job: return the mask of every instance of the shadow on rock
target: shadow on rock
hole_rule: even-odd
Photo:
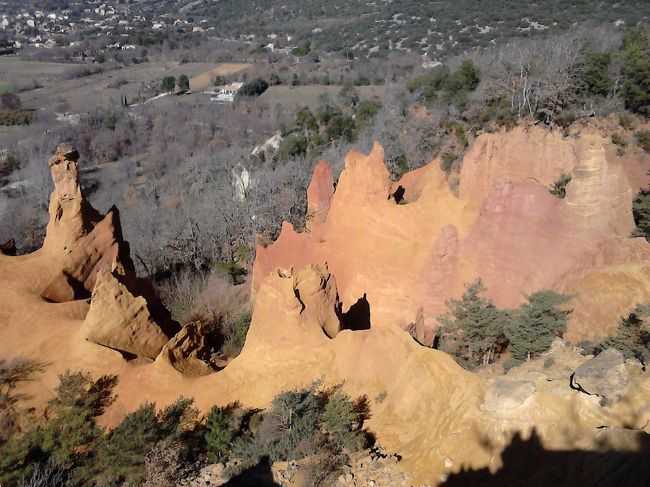
[[[229,480],[223,487],[278,487],[281,485],[274,481],[271,466],[266,462],[261,462],[260,464],[245,471]]]
[[[576,450],[572,451],[547,451],[541,443],[538,435],[534,432],[527,441],[516,435],[511,442],[502,453],[503,466],[494,474],[488,468],[472,471],[462,471],[456,474],[451,474],[443,486],[448,487],[458,487],[462,486],[485,487],[521,486],[534,487],[550,486],[559,487],[572,487],[576,486],[587,487],[635,487],[650,484],[650,463],[648,459],[650,452],[650,435],[639,433],[639,448],[635,451],[619,451],[615,450],[599,451]]]

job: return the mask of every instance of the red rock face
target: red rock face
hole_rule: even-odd
[[[534,127],[480,136],[464,158],[457,197],[449,189],[437,161],[404,176],[400,181],[391,182],[383,160],[383,150],[377,144],[368,156],[354,152],[348,155],[334,195],[330,195],[330,172],[324,162],[318,165],[309,191],[310,211],[327,213],[326,220],[310,226],[307,232],[299,235],[285,222],[279,240],[266,247],[258,245],[253,274],[253,289],[274,269],[326,263],[336,280],[344,310],[366,293],[373,326],[395,325],[405,327],[412,323],[422,306],[424,327],[434,329],[437,317],[446,311],[444,300],[461,295],[464,284],[481,276],[488,289],[488,294],[499,307],[514,307],[523,302],[525,295],[546,287],[575,295],[568,337],[574,339],[599,337],[615,329],[618,318],[637,303],[650,300],[650,248],[644,239],[630,237],[634,225],[630,205],[637,188],[647,184],[636,164],[616,157],[607,138],[593,129],[587,129],[575,140]],[[564,173],[572,176],[563,200],[551,194],[547,188]],[[401,185],[404,204],[397,204],[392,196]]]
[[[308,212],[310,223],[316,219],[321,222],[325,220],[329,209],[331,199],[334,193],[333,174],[331,167],[326,161],[321,161],[316,167],[311,181],[307,190]]]

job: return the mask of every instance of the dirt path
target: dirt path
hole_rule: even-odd
[[[240,63],[223,63],[212,69],[190,79],[190,87],[192,91],[202,90],[212,86],[212,81],[215,76],[220,75],[229,75],[240,71],[246,69],[251,66],[250,64]]]

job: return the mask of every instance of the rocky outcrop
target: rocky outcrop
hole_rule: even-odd
[[[610,400],[615,402],[623,398],[630,386],[631,379],[625,359],[621,352],[613,348],[609,348],[593,358],[580,365],[576,370],[571,379],[572,385],[575,388],[590,395],[596,395]]]
[[[406,330],[416,341],[422,345],[429,344],[433,342],[433,337],[429,336],[430,330],[425,327],[424,320],[423,309],[421,306],[418,311],[414,322],[411,323],[407,326]]]
[[[190,376],[201,376],[214,372],[217,368],[213,355],[214,351],[207,338],[207,331],[203,329],[202,325],[197,322],[192,322],[184,326],[165,346],[160,354],[160,358],[169,362],[175,369],[183,374]]]
[[[49,211],[50,219],[48,223],[43,248],[49,252],[59,251],[70,252],[73,245],[82,237],[91,231],[93,226],[101,219],[101,215],[90,205],[82,195],[79,180],[78,152],[68,144],[61,144],[57,148],[53,156],[48,162],[54,185],[54,189],[50,197]]]
[[[492,412],[499,412],[518,408],[524,404],[526,400],[532,396],[536,389],[533,382],[524,380],[516,380],[496,379],[486,392],[483,406],[485,410]]]
[[[615,329],[617,318],[636,304],[650,299],[650,247],[644,239],[630,237],[634,225],[630,203],[636,188],[644,186],[647,177],[639,174],[638,163],[617,157],[607,136],[597,128],[585,127],[579,137],[570,138],[535,127],[519,127],[511,131],[481,135],[464,157],[457,196],[450,190],[437,160],[392,182],[383,161],[383,150],[377,143],[368,155],[353,152],[348,155],[333,196],[326,163],[319,163],[310,188],[310,211],[327,217],[313,219],[305,233],[298,233],[288,224],[283,225],[279,238],[271,245],[258,244],[253,274],[253,290],[275,269],[326,263],[335,277],[341,302],[348,307],[365,293],[373,314],[373,326],[409,327],[422,307],[415,337],[430,346],[437,317],[446,311],[445,300],[461,295],[464,284],[480,277],[488,289],[488,296],[500,307],[517,307],[526,295],[547,287],[575,296],[567,336],[570,340],[598,339]],[[555,196],[547,189],[563,174],[572,175],[564,200]],[[399,189],[401,205],[395,200]]]
[[[392,455],[386,454],[374,448],[373,450],[361,452],[352,459],[349,465],[344,466],[341,473],[337,478],[334,485],[342,487],[371,486],[382,487],[380,486],[403,487],[413,485],[407,474],[399,470],[399,463],[401,459],[398,455]]]
[[[45,240],[41,251],[60,263],[53,277],[42,289],[41,296],[48,300],[56,302],[65,302],[89,296],[94,287],[97,274],[104,265],[115,265],[116,272],[130,279],[134,278],[134,267],[129,255],[128,245],[123,239],[118,210],[113,206],[104,217],[90,205],[82,194],[79,180],[78,153],[70,145],[62,144],[57,149],[49,164],[55,188],[50,197],[49,216]]]
[[[106,265],[100,269],[91,298],[90,306],[85,322],[87,340],[123,352],[127,357],[134,356],[151,359],[155,359],[169,339],[162,329],[152,318],[148,308],[147,301],[141,296],[134,296],[120,280],[120,275],[116,272],[115,267],[111,268]]]
[[[498,306],[515,306],[524,294],[548,286],[578,295],[573,304],[581,324],[571,323],[571,331],[602,330],[649,293],[647,242],[627,236],[628,215],[622,214],[628,187],[641,186],[638,160],[631,171],[625,159],[613,157],[604,137],[595,138],[596,146],[583,150],[580,138],[568,139],[533,128],[519,128],[509,133],[484,134],[467,156],[457,196],[449,188],[437,161],[392,182],[383,163],[383,150],[376,144],[370,154],[351,153],[332,196],[326,167],[321,165],[321,182],[313,186],[310,207],[327,218],[315,218],[303,234],[285,223],[277,243],[264,247],[260,242],[254,269],[255,296],[250,328],[241,354],[216,373],[201,375],[209,349],[205,333],[189,326],[166,343],[175,333],[155,317],[155,299],[143,291],[130,267],[115,211],[101,219],[86,214],[70,179],[57,190],[52,237],[44,249],[28,256],[0,258],[0,356],[19,355],[52,363],[44,373],[48,392],[61,372],[74,367],[95,375],[118,374],[117,400],[101,420],[112,426],[147,399],[163,407],[181,396],[194,398],[200,411],[237,401],[245,407],[264,409],[279,392],[301,388],[320,380],[324,387],[337,386],[353,398],[365,397],[372,414],[366,424],[381,446],[404,457],[395,466],[413,474],[407,484],[435,483],[445,476],[469,468],[498,467],[499,455],[515,431],[537,431],[551,449],[594,449],[601,444],[595,433],[625,426],[642,427],[647,421],[648,376],[635,379],[624,400],[610,406],[569,386],[569,377],[586,359],[570,347],[555,345],[551,356],[535,359],[509,371],[505,385],[495,385],[486,396],[485,382],[493,384],[489,365],[479,376],[462,369],[449,355],[418,345],[405,330],[415,317],[412,335],[425,341],[448,297],[458,297],[465,283],[481,276]],[[385,465],[374,468],[372,459],[346,471],[342,483],[380,481],[399,486],[404,479],[386,477]],[[546,188],[562,173],[574,173],[576,186],[563,201],[549,194]],[[62,150],[56,176],[74,175],[75,165],[70,151]],[[607,209],[597,193],[607,200],[621,193],[620,202]],[[353,326],[360,317],[371,319],[371,327]],[[62,302],[93,291],[91,299]],[[47,402],[41,382],[32,389]],[[115,350],[130,358],[141,357],[136,364],[123,360]],[[392,195],[402,186],[402,205]],[[590,204],[598,208],[601,216],[589,213]],[[602,183],[615,174],[612,188]],[[365,308],[366,317],[351,311]],[[554,357],[556,366],[545,364]]]
[[[301,312],[304,321],[307,326],[313,325],[321,328],[331,338],[335,337],[342,328],[337,312],[340,306],[334,277],[328,271],[327,266],[313,265],[299,270],[292,274],[294,292],[302,307]]]
[[[106,265],[114,267],[116,272],[129,281],[135,281],[135,273],[133,264],[129,256],[129,247],[122,237],[121,228],[118,210],[114,206],[100,221],[96,223],[90,232],[77,239],[64,251],[58,253],[60,263],[59,270],[41,292],[41,296],[51,301],[58,302],[65,302],[87,297],[93,291],[99,270]],[[48,253],[53,254],[54,250],[49,247]]]
[[[315,168],[312,179],[307,190],[307,204],[308,224],[311,226],[316,218],[316,224],[325,222],[330,205],[330,201],[334,193],[334,188],[333,173],[329,164],[325,161],[321,161]]]
[[[129,255],[129,245],[123,239],[118,210],[113,206],[104,217],[90,205],[82,193],[79,179],[78,152],[65,143],[58,147],[49,164],[54,186],[50,199],[48,225],[43,247],[24,262],[26,266],[32,259],[38,276],[29,286],[48,302],[63,303],[90,298],[90,305],[84,322],[85,338],[94,343],[117,350],[127,357],[155,358],[169,339],[178,329],[156,296],[150,284],[136,278],[134,266]]]

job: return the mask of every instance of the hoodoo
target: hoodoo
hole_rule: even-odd
[[[612,331],[617,319],[638,302],[650,300],[650,248],[643,238],[632,238],[634,224],[629,202],[648,177],[638,175],[638,168],[614,154],[610,143],[594,129],[585,129],[577,139],[569,139],[533,126],[505,132],[480,136],[463,161],[457,197],[452,194],[436,161],[392,184],[382,162],[383,150],[376,144],[369,156],[356,153],[349,154],[335,192],[329,196],[327,172],[322,163],[317,168],[308,193],[308,208],[320,209],[329,206],[326,218],[313,221],[307,232],[299,235],[286,223],[276,243],[265,246],[258,243],[253,278],[254,289],[275,268],[327,262],[336,280],[344,307],[366,292],[377,325],[409,326],[421,307],[429,344],[439,315],[445,311],[444,301],[461,293],[464,284],[481,277],[496,305],[511,308],[521,303],[527,294],[546,287],[575,296],[568,337],[573,340],[600,338]],[[547,188],[564,173],[572,175],[563,200],[551,194]],[[398,187],[403,189],[404,204],[397,204],[391,196]]]

